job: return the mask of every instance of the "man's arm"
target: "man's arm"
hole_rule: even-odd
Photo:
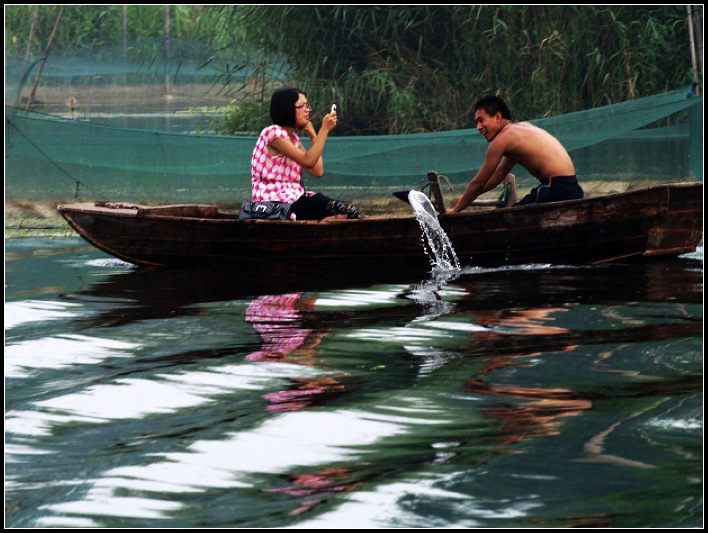
[[[485,162],[476,175],[470,182],[462,196],[460,197],[453,208],[446,211],[449,214],[459,213],[468,206],[482,194],[497,187],[509,173],[515,164],[514,162],[505,157],[498,147],[490,145]]]
[[[488,180],[481,193],[481,195],[497,187],[508,175],[515,165],[515,163],[505,157],[504,157],[493,174]]]

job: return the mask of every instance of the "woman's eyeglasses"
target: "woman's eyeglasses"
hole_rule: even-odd
[[[311,111],[312,109],[310,105],[306,103],[307,104],[296,105],[295,108],[298,109],[303,109],[307,111]]]

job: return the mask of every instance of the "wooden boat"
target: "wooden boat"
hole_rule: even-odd
[[[274,265],[311,268],[315,276],[318,267],[333,266],[340,268],[373,268],[398,264],[431,266],[431,260],[426,252],[420,225],[414,215],[380,216],[354,220],[288,221],[238,220],[238,213],[221,211],[214,205],[188,204],[153,206],[122,203],[97,202],[61,205],[57,208],[71,226],[87,241],[109,254],[136,265],[179,266],[203,264],[230,268]],[[595,264],[626,259],[666,255],[678,255],[694,251],[702,238],[703,200],[703,183],[683,183],[655,186],[629,192],[554,203],[467,211],[456,215],[439,215],[439,222],[449,238],[462,265],[492,266],[530,263],[555,264]]]

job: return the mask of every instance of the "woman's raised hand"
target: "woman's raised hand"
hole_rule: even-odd
[[[325,115],[323,119],[322,127],[330,131],[336,127],[337,123],[337,115],[336,111]]]

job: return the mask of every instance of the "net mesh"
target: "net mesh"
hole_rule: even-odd
[[[250,161],[256,135],[222,136],[170,129],[197,130],[202,126],[178,122],[179,111],[203,105],[223,104],[228,98],[210,95],[211,75],[183,62],[161,77],[151,73],[139,73],[100,61],[84,62],[82,69],[72,71],[59,57],[45,73],[39,97],[57,92],[51,112],[26,111],[21,105],[21,86],[28,81],[26,66],[6,58],[5,151],[5,199],[54,200],[80,199],[85,200],[103,199],[139,202],[202,202],[236,205],[250,197]],[[702,99],[684,89],[595,109],[530,121],[554,134],[566,146],[574,160],[581,183],[588,194],[620,190],[650,182],[703,181]],[[305,186],[345,200],[389,197],[392,191],[419,188],[426,182],[426,173],[432,169],[448,177],[458,195],[483,162],[488,143],[473,129],[435,133],[356,137],[329,137],[325,150],[325,179],[319,180],[305,176]],[[126,92],[107,93],[111,106],[86,110],[79,96],[79,113],[66,108],[65,98],[88,86],[105,90],[126,87],[159,96],[160,109],[149,113],[138,102],[127,99]],[[521,168],[514,169],[520,189],[534,186],[536,181]],[[148,116],[157,121],[138,125],[136,118]],[[208,112],[187,115],[204,120]],[[242,73],[246,84],[253,72]]]

